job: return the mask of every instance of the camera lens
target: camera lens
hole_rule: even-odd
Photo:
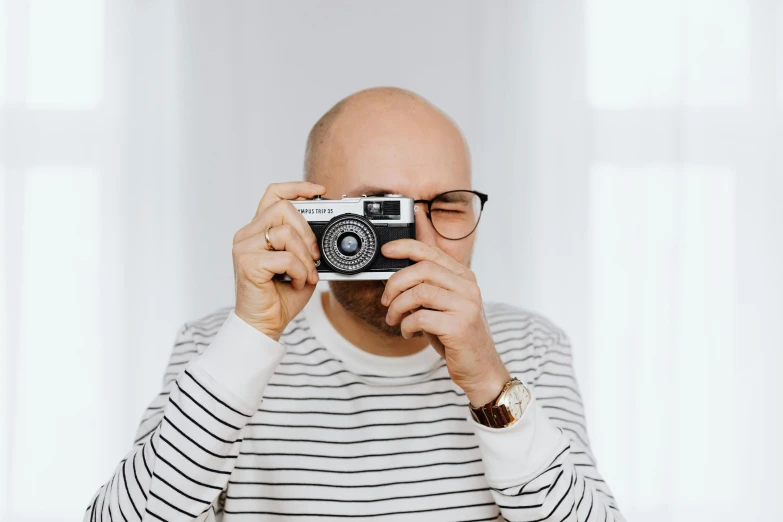
[[[353,256],[358,252],[361,245],[361,241],[355,234],[351,233],[344,233],[338,240],[338,248],[341,253],[347,256]]]
[[[366,217],[353,214],[343,214],[332,219],[326,226],[320,241],[322,259],[330,269],[338,273],[349,275],[354,274],[370,269],[379,254],[379,243],[377,234],[372,224]]]

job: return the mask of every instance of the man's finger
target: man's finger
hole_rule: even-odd
[[[444,335],[448,332],[450,323],[454,319],[449,314],[439,311],[422,309],[415,312],[404,318],[400,325],[402,335],[405,339],[409,339],[417,332],[421,331],[435,336]],[[445,354],[439,352],[442,356]]]
[[[292,286],[298,290],[303,288],[306,284],[309,273],[305,266],[293,253],[286,251],[257,251],[242,253],[235,258],[235,262],[239,265],[249,280],[257,284],[267,283],[276,274],[288,274],[292,280]]]
[[[292,253],[298,258],[308,271],[307,281],[311,284],[317,283],[318,279],[316,268],[312,256],[304,242],[296,230],[291,225],[283,224],[269,229],[269,236],[272,249],[270,250],[264,233],[256,234],[234,245],[234,250],[235,254],[240,254],[244,252],[259,251],[287,251]]]
[[[284,200],[279,200],[257,216],[247,225],[240,230],[235,236],[235,242],[243,240],[250,236],[258,234],[262,234],[269,228],[280,226],[286,224],[292,226],[299,234],[303,240],[313,258],[318,259],[320,255],[317,243],[317,238],[306,220],[293,205],[290,201]]]
[[[381,302],[385,306],[392,302],[399,294],[422,283],[426,283],[452,291],[459,292],[468,292],[470,283],[453,272],[431,261],[422,261],[396,272],[387,280]]]
[[[264,229],[268,227],[275,227],[285,224],[289,224],[297,231],[304,242],[307,246],[313,258],[317,259],[320,254],[318,249],[317,238],[309,224],[302,214],[296,209],[290,201],[281,200],[276,203],[266,212],[261,217],[260,221]]]
[[[326,191],[325,186],[309,182],[304,181],[300,182],[294,182],[276,183],[270,184],[260,201],[257,208],[256,217],[270,206],[276,202],[282,200],[296,200],[300,198],[307,199],[311,198],[317,195],[323,195]]]
[[[413,239],[400,239],[384,244],[381,251],[385,257],[393,259],[409,259],[415,262],[418,262],[427,260],[442,266],[447,269],[463,277],[470,279],[474,279],[471,271],[466,267],[438,248]]]
[[[455,310],[454,306],[459,300],[456,294],[447,290],[424,283],[402,293],[390,303],[386,319],[387,323],[391,325],[399,323],[406,312],[412,312],[420,308],[424,308],[443,311],[450,310]]]

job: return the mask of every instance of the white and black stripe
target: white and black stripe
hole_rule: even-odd
[[[601,479],[591,454],[581,398],[573,372],[570,345],[564,333],[543,318],[506,305],[487,305],[487,317],[497,349],[510,372],[527,383],[540,407],[559,430],[560,438],[551,442],[555,449],[537,470],[512,485],[489,483],[475,429],[468,420],[466,395],[450,380],[445,364],[440,359],[402,375],[357,371],[326,344],[305,313],[291,323],[280,340],[288,349],[264,391],[263,403],[253,412],[191,362],[208,347],[231,311],[225,308],[185,327],[178,334],[164,378],[164,390],[153,400],[138,429],[136,444],[107,483],[99,489],[85,512],[84,521],[160,519],[165,520],[251,520],[259,517],[305,520],[353,519],[453,521],[508,520],[512,521],[623,520],[607,485]]]

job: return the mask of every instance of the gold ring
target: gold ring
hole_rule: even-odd
[[[276,250],[272,244],[269,235],[269,231],[271,227],[268,227],[265,231],[264,235],[266,242],[267,245],[270,250],[274,251]]]

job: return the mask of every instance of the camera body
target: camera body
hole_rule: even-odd
[[[342,197],[339,201],[319,198],[291,202],[306,219],[317,238],[321,254],[317,268],[320,280],[385,280],[397,271],[414,263],[407,259],[390,259],[383,256],[379,250],[385,243],[402,238],[415,238],[414,200],[398,194],[387,194],[383,196]]]

